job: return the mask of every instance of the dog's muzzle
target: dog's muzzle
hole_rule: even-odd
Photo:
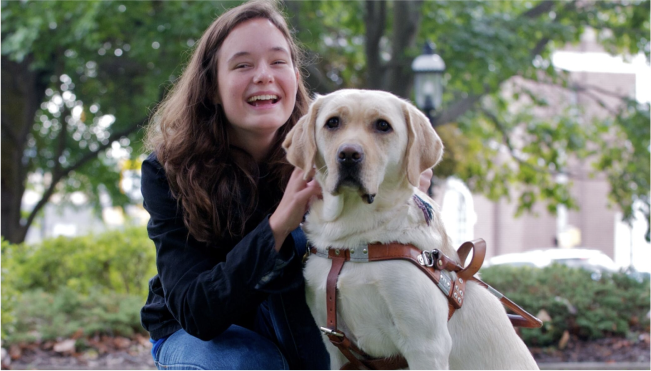
[[[362,198],[369,204],[373,203],[376,194],[371,194],[365,193],[364,186],[360,178],[365,155],[362,147],[358,144],[342,144],[339,148],[337,154],[337,162],[339,166],[339,177],[337,183],[336,192],[339,192],[340,187],[345,186],[359,189],[363,193]]]
[[[360,177],[362,166],[361,166],[364,160],[364,153],[362,147],[357,144],[344,144],[339,147],[337,154],[337,161],[339,168],[338,175],[339,175],[337,183],[337,192],[341,186],[347,186],[361,189],[363,186]]]

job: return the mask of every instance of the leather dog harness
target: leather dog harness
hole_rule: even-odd
[[[483,239],[463,243],[458,252],[461,264],[443,254],[439,250],[423,251],[412,245],[395,243],[363,245],[355,249],[328,248],[327,253],[319,252],[313,246],[309,250],[311,254],[333,260],[327,279],[327,326],[320,329],[349,361],[341,369],[395,369],[408,367],[406,359],[400,355],[387,358],[373,358],[361,350],[337,328],[337,280],[345,262],[371,262],[391,260],[405,260],[412,263],[428,276],[448,299],[449,312],[448,321],[457,309],[461,308],[464,298],[466,281],[472,280],[489,290],[504,305],[517,314],[507,314],[512,324],[519,327],[537,328],[542,326],[542,322],[484,282],[473,276],[480,268],[485,257],[486,245]],[[467,267],[462,267],[470,251],[473,251],[473,256]],[[358,354],[361,358],[356,357],[353,353]]]

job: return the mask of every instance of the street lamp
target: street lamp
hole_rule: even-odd
[[[426,115],[432,124],[436,109],[440,109],[442,101],[442,75],[445,70],[445,64],[443,60],[439,55],[434,53],[435,45],[430,42],[426,42],[423,49],[423,54],[414,59],[412,65],[412,69],[415,75],[415,96],[416,104]]]

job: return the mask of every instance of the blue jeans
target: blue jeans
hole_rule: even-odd
[[[270,369],[285,370],[289,369],[287,361],[277,346],[271,341],[255,332],[233,324],[224,332],[214,339],[208,341],[204,341],[190,335],[181,329],[170,336],[159,348],[154,358],[156,366],[159,370],[222,370],[227,369],[254,370],[258,369],[265,370]]]
[[[329,369],[329,358],[322,337],[313,320],[305,302],[303,285],[295,292],[272,295],[260,305],[253,331],[237,325],[233,325],[212,340],[204,341],[193,336],[181,329],[172,334],[153,350],[154,361],[157,368],[161,370],[196,370],[205,369],[209,370],[232,369],[248,370],[255,369]]]
[[[231,325],[226,331],[209,341],[204,341],[190,335],[183,330],[179,330],[171,335],[155,349],[154,360],[157,368],[162,370],[189,369],[330,369],[329,356],[325,348],[322,336],[310,312],[305,300],[305,288],[304,282],[296,288],[283,293],[272,294],[259,306],[253,331],[237,325]],[[298,257],[302,257],[306,248],[306,240],[303,233],[299,230],[292,232]]]

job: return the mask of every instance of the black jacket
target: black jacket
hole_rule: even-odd
[[[261,195],[258,210],[247,223],[244,237],[237,241],[226,238],[208,243],[199,242],[190,235],[183,222],[181,208],[173,197],[163,168],[152,153],[142,164],[142,192],[144,199],[143,205],[151,216],[147,227],[149,236],[155,243],[158,274],[150,280],[147,302],[141,311],[141,323],[154,340],[167,336],[182,328],[188,333],[203,340],[212,339],[234,323],[251,329],[258,306],[271,293],[283,293],[303,285],[301,258],[294,250],[294,241],[292,237],[287,238],[279,253],[275,251],[273,235],[269,225],[267,214],[279,199],[263,194],[268,187],[264,186],[264,178],[259,185]]]

